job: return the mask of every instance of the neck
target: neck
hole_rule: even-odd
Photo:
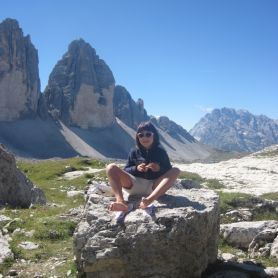
[[[151,149],[153,146],[153,144],[147,147],[144,147],[143,145],[143,149],[147,151]]]

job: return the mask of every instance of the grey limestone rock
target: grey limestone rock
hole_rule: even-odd
[[[196,142],[195,138],[191,135],[181,126],[172,121],[167,117],[165,116],[154,118],[156,117],[152,117],[151,121],[162,130],[169,134],[170,136],[183,143],[188,142]]]
[[[114,112],[116,117],[117,117],[127,125],[132,128],[136,130],[138,126],[141,122],[148,121],[150,120],[154,125],[181,143],[196,142],[193,136],[192,136],[181,126],[172,121],[166,116],[157,117],[149,116],[144,108],[144,103],[142,99],[140,99],[136,102],[133,100],[129,92],[122,86],[116,86],[114,96]]]
[[[277,235],[273,242],[272,243],[270,252],[270,256],[278,258],[278,229],[277,231]]]
[[[115,88],[114,95],[113,104],[114,102],[114,112],[116,117],[117,117],[127,125],[136,130],[141,121],[142,122],[149,120],[150,117],[148,116],[146,111],[144,108],[144,103],[142,99],[138,99],[137,103],[133,100],[129,92],[122,86],[117,85]]]
[[[14,156],[5,149],[3,145],[0,145],[0,205],[4,205],[8,204],[13,207],[21,207],[26,208],[35,203],[44,204],[46,203],[46,199],[44,194],[42,190],[34,186],[28,178],[17,168]]]
[[[62,119],[65,123],[86,129],[92,127],[104,127],[109,126],[115,121],[113,111],[113,98],[115,81],[112,72],[105,62],[98,57],[95,50],[87,43],[81,39],[72,42],[69,46],[68,50],[54,68],[50,75],[48,85],[44,93],[48,109],[51,115],[56,119]]]
[[[38,55],[37,51],[32,43],[29,35],[24,37],[23,33],[17,21],[12,19],[5,19],[0,25],[0,121],[11,121],[26,117],[33,117],[37,114],[38,102],[40,95],[40,83],[38,65]]]
[[[79,273],[87,277],[107,277],[112,278],[131,277],[199,277],[209,263],[213,263],[217,258],[217,242],[219,230],[219,207],[217,194],[210,190],[202,189],[195,189],[187,190],[173,187],[165,195],[155,202],[155,214],[151,216],[145,211],[137,208],[132,210],[120,225],[115,222],[114,213],[108,211],[107,207],[113,198],[99,194],[93,189],[88,190],[87,200],[84,212],[84,218],[78,225],[74,235],[74,250]],[[140,200],[130,196],[129,201],[136,208]]]
[[[31,250],[38,249],[39,247],[39,245],[35,243],[27,241],[23,242],[21,242],[18,244],[18,248],[19,247],[26,250]]]
[[[2,234],[1,229],[0,232],[0,264],[3,263],[4,260],[8,258],[13,258],[13,254],[10,248],[7,238]]]
[[[277,229],[268,229],[264,230],[256,235],[253,239],[249,246],[248,251],[252,259],[253,258],[261,256],[266,257],[270,256],[270,252],[272,247],[272,243],[273,243],[278,234],[278,224],[276,228]]]
[[[235,247],[244,248],[248,248],[249,246],[250,251],[262,246],[257,245],[259,244],[262,238],[264,243],[272,242],[277,234],[278,222],[273,220],[267,221],[259,221],[247,222],[247,221],[228,224],[224,224],[220,225],[220,236],[229,244]]]
[[[212,110],[212,113],[207,114],[190,130],[190,134],[203,143],[219,149],[229,151],[252,152],[257,151],[271,145],[278,143],[278,126],[277,121],[271,119],[263,115],[256,116],[245,110],[237,110],[226,108]]]

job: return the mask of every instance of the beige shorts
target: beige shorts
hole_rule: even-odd
[[[152,188],[153,186],[154,180],[148,180],[143,178],[132,176],[134,175],[129,174],[130,178],[131,176],[132,183],[132,187],[129,189],[123,187],[123,190],[130,195],[148,196],[153,190]]]

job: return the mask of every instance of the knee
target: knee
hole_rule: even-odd
[[[173,175],[177,178],[180,174],[180,172],[181,172],[179,168],[175,167],[173,167],[172,170]]]
[[[107,175],[115,173],[116,170],[117,172],[118,167],[115,163],[111,163],[106,166],[106,171]]]

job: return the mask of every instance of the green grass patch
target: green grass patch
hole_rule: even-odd
[[[278,263],[278,259],[273,257],[256,257],[255,259],[257,262],[265,267],[275,267],[277,268]]]
[[[20,229],[18,233],[14,234],[10,243],[11,248],[15,255],[15,259],[23,259],[30,262],[30,265],[40,265],[56,257],[60,258],[65,257],[65,262],[53,270],[52,276],[62,277],[66,277],[67,271],[71,270],[71,274],[67,277],[76,277],[76,269],[73,260],[73,240],[72,236],[76,226],[75,222],[68,219],[60,218],[60,215],[67,213],[69,209],[75,208],[84,204],[84,200],[83,196],[78,196],[71,198],[66,197],[67,191],[74,190],[84,190],[87,185],[88,176],[84,176],[71,180],[65,180],[60,177],[67,171],[86,169],[89,167],[101,169],[105,167],[105,162],[94,160],[87,158],[75,157],[77,158],[55,160],[35,161],[21,161],[17,162],[18,168],[23,171],[30,180],[37,186],[43,190],[46,196],[48,204],[44,206],[35,205],[28,209],[16,209],[7,207],[0,213],[9,217],[14,220],[8,227],[10,234],[17,229]],[[34,250],[25,250],[17,246],[24,241],[30,241],[39,245],[39,248]],[[15,261],[13,260],[6,260],[0,267],[0,271],[6,275],[8,270]],[[101,179],[107,178],[104,170],[92,176]],[[29,237],[24,232],[34,231],[33,236]],[[28,273],[28,264],[25,271]]]
[[[241,254],[243,251],[244,255],[239,257],[247,257],[247,253],[245,249],[244,251],[238,248],[234,247],[230,245],[224,240],[221,238],[220,238],[218,243],[218,247],[221,252],[224,253],[230,253],[234,255],[238,255],[236,254],[240,252]]]
[[[265,199],[261,197],[263,196],[258,197],[251,195],[242,193],[220,192],[219,191],[220,203],[220,214],[224,214],[229,211],[232,210],[244,207],[245,208],[250,208],[252,212],[252,221],[269,220],[278,220],[278,215],[277,211],[269,211],[266,209],[256,209],[255,206],[258,203],[262,203]],[[221,223],[226,223],[235,222],[228,216],[224,215],[221,219]]]
[[[274,220],[278,221],[278,213],[276,212],[260,212],[258,213],[254,213],[253,220],[254,221],[270,220]]]
[[[242,250],[238,248],[234,247],[230,245],[222,239],[220,239],[219,242],[218,246],[219,250],[223,253],[229,253],[237,256],[237,257],[248,260],[250,259],[247,252],[246,251],[248,250]],[[259,263],[263,265],[265,267],[277,267],[278,263],[278,259],[277,258],[269,257],[256,257],[255,260]],[[238,254],[242,254],[240,255],[238,256]]]
[[[106,163],[104,161],[100,161],[96,160],[77,157],[73,158],[60,160],[56,160],[34,161],[33,162],[19,161],[17,163],[18,167],[29,177],[31,177],[33,182],[43,181],[47,181],[58,177],[69,171],[80,170],[87,170],[88,167],[96,168],[98,169],[105,168]]]
[[[200,183],[202,183],[204,180],[201,176],[195,173],[184,171],[182,171],[179,176],[180,179],[185,179],[194,181]]]
[[[181,179],[189,180],[194,182],[200,185],[202,184],[207,186],[208,188],[213,189],[221,189],[226,187],[218,180],[216,179],[207,179],[203,178],[199,175],[196,173],[184,171],[182,171],[179,177]]]
[[[7,269],[9,269],[13,264],[15,260],[11,258],[7,258],[2,262],[4,263],[0,264],[0,274],[7,274],[6,271],[7,273]]]
[[[221,189],[225,188],[224,184],[219,181],[220,180],[214,179],[206,179],[205,182],[205,184],[208,188],[213,189]]]
[[[270,200],[278,201],[278,192],[273,192],[271,193],[266,193],[260,196],[262,198]]]
[[[64,240],[72,236],[76,226],[76,223],[72,221],[55,219],[49,218],[50,219],[45,218],[42,222],[37,228],[34,234],[34,238],[37,239],[44,240]]]
[[[90,179],[94,178],[96,176],[92,173],[87,173],[83,176],[85,176],[85,178]]]
[[[220,211],[221,213],[225,213],[230,210],[238,207],[243,206],[247,203],[251,201],[254,197],[254,196],[247,194],[243,193],[225,192],[219,192],[220,202]]]
[[[106,170],[101,170],[103,171],[100,171],[94,174],[94,177],[95,179],[106,180],[107,178]]]

